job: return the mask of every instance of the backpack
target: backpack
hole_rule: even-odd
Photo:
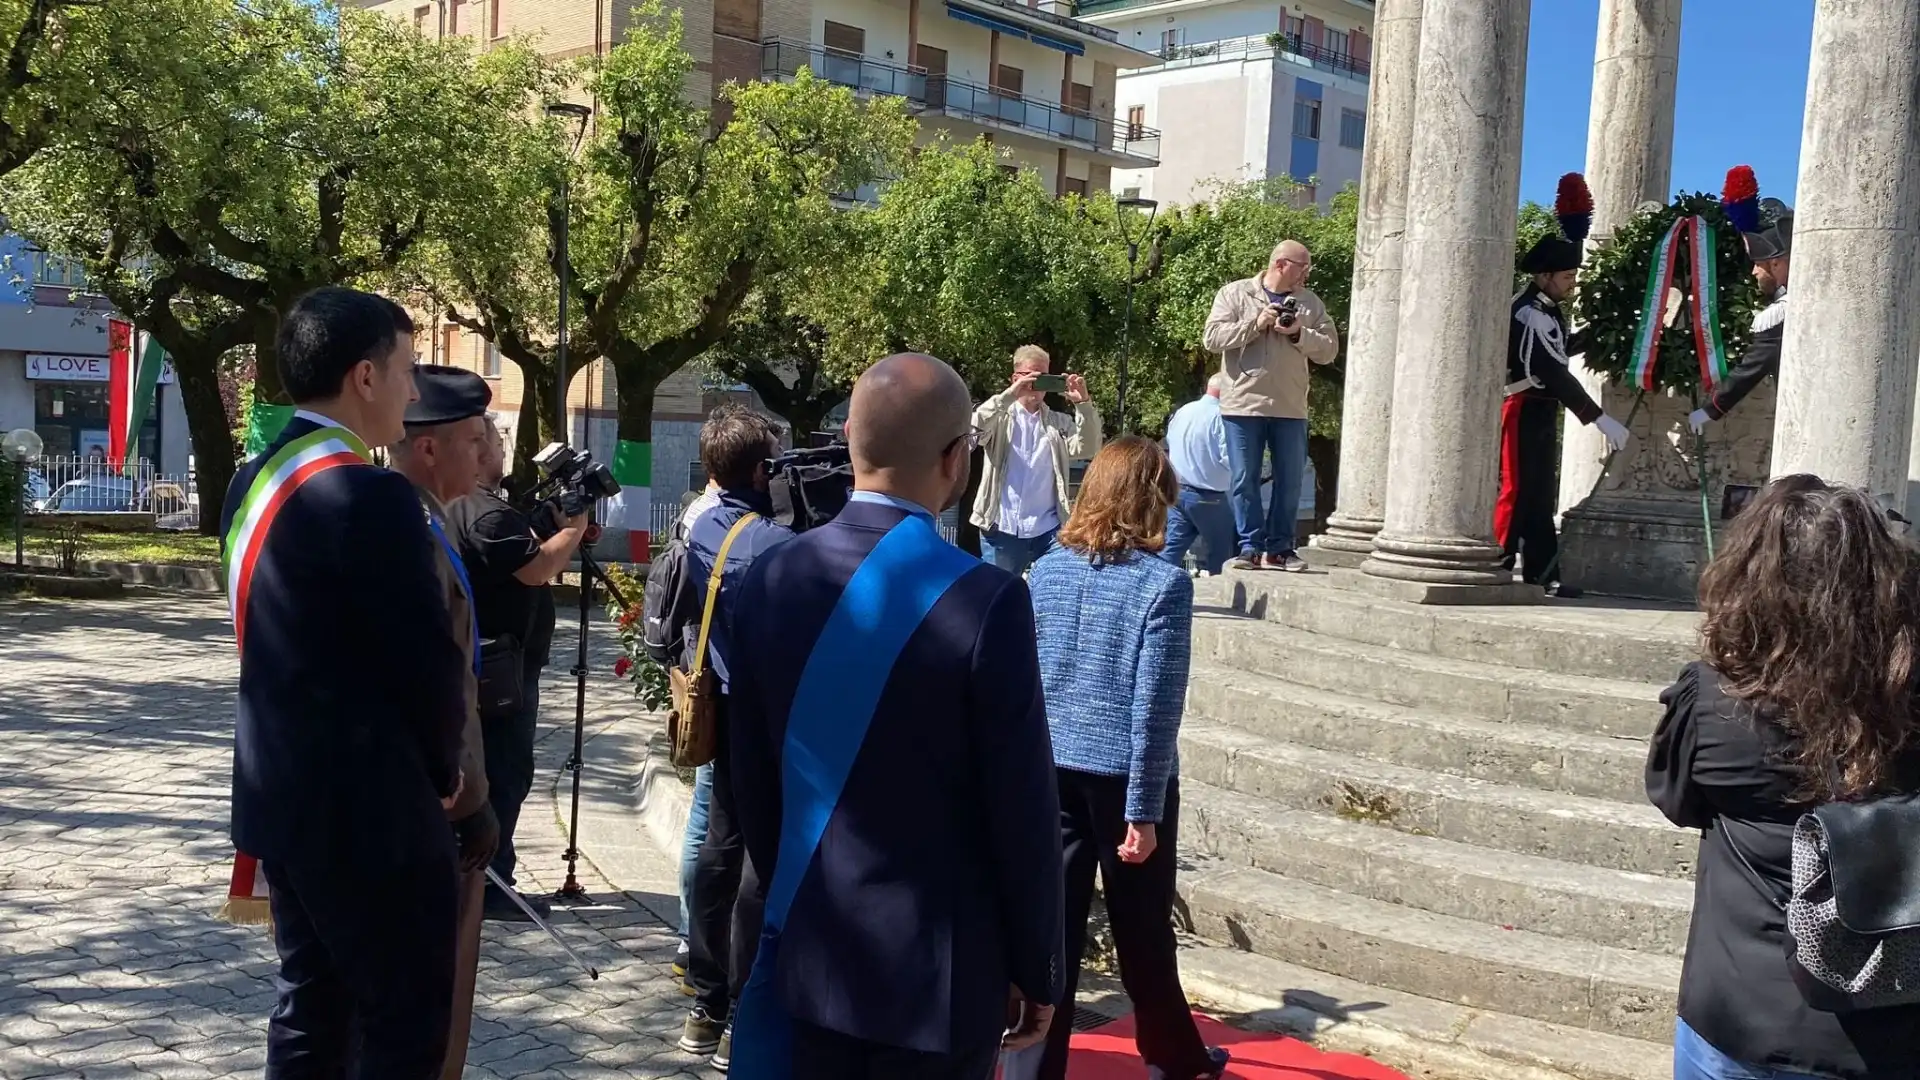
[[[656,663],[667,666],[684,665],[689,647],[687,630],[700,616],[700,597],[687,579],[687,530],[676,522],[668,547],[651,561],[643,588],[640,644],[646,655]]]

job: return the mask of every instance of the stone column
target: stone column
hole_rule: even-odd
[[[1791,297],[1781,364],[1773,449],[1773,475],[1808,472],[1904,500],[1914,408],[1916,356],[1920,356],[1920,314],[1913,305],[1920,262],[1920,208],[1913,197],[1920,188],[1920,5],[1869,0],[1816,0],[1790,281]]]
[[[1357,565],[1383,524],[1386,497],[1388,454],[1407,204],[1407,173],[1412,147],[1423,0],[1382,0],[1377,11],[1369,91],[1368,129],[1364,149],[1344,385],[1343,414],[1336,510],[1329,518],[1327,532],[1312,539],[1313,548],[1328,553],[1328,561]]]
[[[1497,426],[1504,367],[1518,195],[1530,0],[1425,0],[1418,70],[1419,103],[1408,177],[1409,201],[1392,413],[1385,522],[1355,583],[1413,600],[1491,601],[1525,593],[1498,564],[1500,550],[1490,537],[1498,467]]]
[[[1591,241],[1604,242],[1645,201],[1667,204],[1671,196],[1670,186],[1682,0],[1601,0],[1584,174],[1596,202]],[[1600,479],[1608,448],[1597,428],[1568,421],[1563,430],[1559,507],[1563,511],[1585,500]],[[1590,393],[1614,418],[1624,420],[1631,405],[1632,391],[1608,383],[1575,358],[1570,366]]]

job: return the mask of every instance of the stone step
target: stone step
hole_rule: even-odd
[[[1292,1034],[1326,1051],[1360,1054],[1423,1080],[1668,1080],[1673,1076],[1670,1032],[1657,1041],[1629,1038],[1469,1007],[1366,984],[1245,951],[1215,945],[1190,944],[1180,952],[1181,980],[1190,998],[1205,1009],[1234,1017],[1237,1024]]]
[[[1548,673],[1355,642],[1236,615],[1201,612],[1193,620],[1194,659],[1286,680],[1305,686],[1453,716],[1531,724],[1543,728],[1640,739],[1648,738],[1663,713],[1657,697],[1662,687],[1650,683]]]
[[[1422,835],[1568,862],[1678,878],[1690,878],[1698,847],[1697,834],[1671,826],[1653,807],[1492,783],[1270,740],[1232,727],[1191,719],[1181,725],[1181,775],[1238,793],[1270,799],[1294,809],[1316,811]]]
[[[1489,924],[1506,926],[1616,947],[1678,956],[1684,953],[1693,893],[1691,882],[1488,849],[1288,807],[1240,792],[1223,790],[1188,778],[1181,785],[1181,840],[1184,850],[1201,850],[1234,865],[1243,865],[1373,900]]]
[[[1456,659],[1486,662],[1557,673],[1668,684],[1681,666],[1698,657],[1697,614],[1690,606],[1602,597],[1537,605],[1468,608],[1412,604],[1340,588],[1334,575],[1236,571],[1196,582],[1196,602],[1226,608],[1313,633]]]
[[[1644,740],[1593,735],[1518,724],[1452,717],[1425,710],[1414,710],[1317,689],[1201,660],[1193,664],[1187,699],[1187,714],[1228,724],[1277,741],[1354,754],[1376,760],[1508,784],[1630,802],[1644,802]]]
[[[1230,943],[1254,953],[1340,975],[1365,984],[1590,1031],[1647,1040],[1671,1036],[1681,965],[1679,958],[1569,940],[1402,907],[1244,867],[1213,868],[1205,865],[1180,877],[1180,892],[1195,933],[1212,941]]]

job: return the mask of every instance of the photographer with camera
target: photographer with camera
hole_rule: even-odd
[[[1103,434],[1100,416],[1080,375],[1050,376],[1051,356],[1037,345],[1023,345],[1014,352],[1012,378],[1007,389],[976,407],[972,419],[984,456],[971,521],[980,530],[983,559],[1018,576],[1047,551],[1070,510],[1069,460],[1089,460],[1100,450]],[[1051,392],[1063,393],[1074,410],[1070,416],[1047,409],[1044,397]]]
[[[539,706],[539,679],[548,662],[557,617],[550,585],[575,555],[588,524],[584,514],[563,518],[549,504],[534,508],[540,524],[501,496],[506,462],[502,434],[490,416],[478,490],[448,506],[448,526],[471,578],[483,655],[481,716],[490,802],[500,823],[500,844],[490,866],[511,888],[517,859],[511,839],[534,776],[534,746]],[[525,912],[489,881],[483,909],[486,920],[528,922]],[[521,895],[543,918],[550,910],[543,899]]]
[[[1231,473],[1231,499],[1238,536],[1239,555],[1231,565],[1238,569],[1305,570],[1294,535],[1307,452],[1309,364],[1330,364],[1338,354],[1338,332],[1319,297],[1304,286],[1312,261],[1304,244],[1289,239],[1276,246],[1263,273],[1223,286],[1216,295],[1202,336],[1205,348],[1222,356],[1221,372],[1228,380],[1220,395],[1220,411],[1226,426]],[[1270,452],[1273,463],[1273,496],[1270,506],[1261,507],[1261,465]]]

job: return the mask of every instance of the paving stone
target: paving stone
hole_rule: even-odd
[[[0,632],[29,645],[0,672],[0,849],[8,853],[0,888],[0,1078],[231,1080],[260,1075],[277,961],[264,928],[225,926],[212,917],[226,885],[235,654],[223,601],[155,595],[108,602],[0,601]],[[555,913],[566,942],[602,970],[594,983],[546,935],[521,925],[487,924],[467,1080],[563,1077],[573,1080],[659,1080],[711,1075],[704,1063],[673,1050],[686,1005],[666,970],[677,936],[634,897],[619,893],[584,860],[577,869],[591,905]],[[554,785],[572,736],[571,693],[555,679],[540,728],[539,777],[516,839],[525,891],[550,894],[566,876]],[[603,728],[631,715],[631,697],[610,682],[590,689],[590,723]],[[597,622],[590,643],[593,670],[609,670],[618,642]]]

